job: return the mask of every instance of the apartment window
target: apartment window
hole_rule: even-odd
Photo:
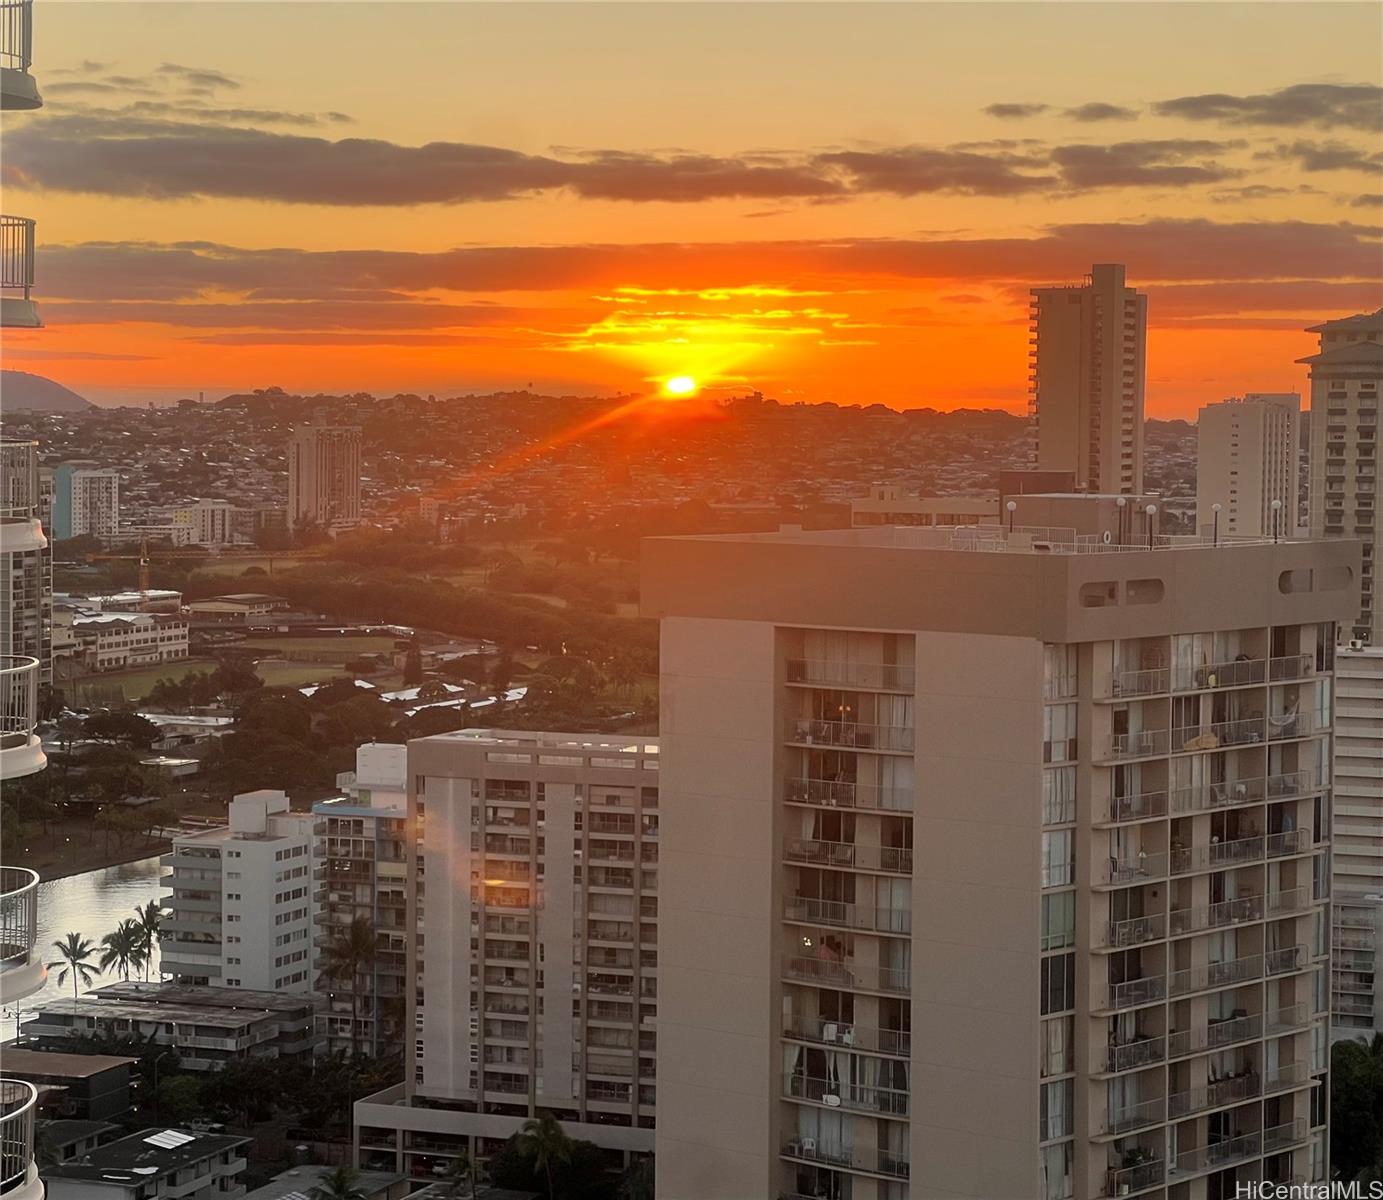
[[[1074,831],[1066,829],[1044,831],[1042,835],[1042,884],[1044,888],[1071,885],[1074,880]]]
[[[1040,1121],[1039,1140],[1046,1141],[1071,1136],[1073,1128],[1074,1079],[1065,1079],[1041,1084]]]
[[[1068,1142],[1046,1147],[1041,1150],[1042,1189],[1041,1200],[1071,1200],[1074,1194],[1072,1173],[1073,1163],[1073,1142]]]
[[[1073,759],[1077,754],[1076,729],[1078,706],[1074,704],[1049,704],[1044,707],[1044,762],[1064,762]]]
[[[1062,1016],[1042,1021],[1042,1051],[1041,1074],[1045,1077],[1067,1074],[1074,1070],[1074,1016]]]
[[[1075,1008],[1075,957],[1074,952],[1042,958],[1041,963],[1041,1015],[1046,1015],[1064,1012]]]
[[[1060,767],[1046,770],[1043,775],[1043,796],[1042,821],[1044,825],[1072,824],[1075,820],[1076,775],[1074,767]]]
[[[1070,645],[1045,645],[1044,650],[1044,695],[1051,700],[1075,695],[1077,690],[1077,647]]]
[[[1042,911],[1042,950],[1052,950],[1074,945],[1075,915],[1075,893],[1070,891],[1046,894],[1041,897]]]

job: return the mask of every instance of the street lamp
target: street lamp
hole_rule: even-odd
[[[1280,516],[1283,505],[1281,498],[1272,501],[1270,506],[1273,514],[1273,524],[1274,542],[1277,543],[1280,537]]]
[[[1017,507],[1017,503],[1013,500],[1008,500],[1005,506],[1008,514],[1008,530],[1010,534],[1013,532],[1014,524],[1014,517]]]
[[[1157,511],[1157,505],[1149,503],[1145,508],[1145,512],[1147,520],[1147,543],[1148,549],[1153,549],[1153,517]]]
[[[1213,545],[1218,547],[1218,540],[1219,518],[1222,508],[1221,504],[1217,502],[1212,505],[1213,521]]]

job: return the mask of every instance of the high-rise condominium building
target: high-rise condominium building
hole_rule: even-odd
[[[1383,604],[1378,597],[1378,563],[1383,552],[1377,515],[1379,476],[1378,438],[1380,382],[1383,378],[1383,308],[1374,312],[1326,322],[1308,330],[1320,335],[1319,353],[1297,360],[1310,366],[1311,390],[1310,437],[1310,530],[1313,537],[1358,539],[1364,542],[1360,609],[1348,631],[1351,638],[1383,646]]]
[[[1033,288],[1030,315],[1030,414],[1033,426],[1035,468],[1073,472],[1077,489],[1108,494],[1142,492],[1145,361],[1147,296],[1126,285],[1123,265],[1096,263],[1082,285]]]
[[[40,684],[51,682],[51,639],[52,617],[51,551],[41,523],[41,501],[35,442],[0,440],[0,654],[38,660],[34,672]]]
[[[230,802],[228,826],[174,837],[171,851],[162,858],[171,892],[163,898],[168,914],[162,927],[161,972],[176,982],[291,993],[312,992],[314,984],[312,931],[313,885],[311,877],[312,821],[310,814],[291,812],[284,792],[265,790],[238,795]]]
[[[1336,1038],[1367,1036],[1383,1030],[1375,982],[1383,965],[1379,960],[1383,945],[1383,646],[1341,647],[1337,655],[1337,684],[1335,742],[1335,820],[1333,864],[1334,924],[1332,1035]]]
[[[311,425],[294,429],[287,446],[289,475],[288,522],[294,528],[310,521],[328,531],[351,528],[360,521],[360,429],[353,427]]]
[[[319,987],[328,1002],[318,1021],[329,1051],[350,1050],[377,1056],[399,1051],[406,1043],[406,1001],[417,988],[407,962],[406,885],[409,861],[415,851],[406,834],[406,746],[371,742],[356,749],[356,770],[339,775],[336,782],[346,795],[314,804],[318,966]],[[364,930],[369,951],[358,954],[344,953],[354,942],[358,945]]]
[[[91,462],[70,462],[59,465],[54,472],[53,515],[53,534],[58,540],[87,535],[103,539],[116,537],[119,532],[119,471],[100,468]]]
[[[665,1200],[815,1195],[840,1200],[964,1197],[1005,1200],[1148,1196],[1164,1200],[1221,1200],[1237,1181],[1323,1179],[1326,1165],[1330,752],[1335,625],[1356,603],[1358,548],[1339,542],[1108,549],[1100,528],[1064,542],[1011,532],[905,528],[654,539],[644,543],[643,613],[661,619],[662,827],[657,1195]]]
[[[657,963],[659,805],[658,743],[639,737],[467,730],[409,742],[410,809],[420,840],[408,895],[416,898],[407,926],[419,932],[409,951],[415,960],[426,937],[421,990],[410,1006],[409,1026],[421,1034],[404,1086],[356,1105],[357,1140],[366,1161],[414,1172],[442,1165],[462,1149],[483,1159],[541,1109],[554,1113],[569,1135],[593,1141],[618,1165],[620,1158],[653,1151],[658,974]]]
[[[1201,535],[1248,536],[1294,535],[1298,519],[1298,424],[1301,397],[1295,393],[1251,394],[1202,407],[1199,411],[1197,473],[1197,530]]]

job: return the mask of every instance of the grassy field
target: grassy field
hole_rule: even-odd
[[[315,683],[325,683],[334,678],[345,677],[346,673],[335,663],[308,663],[269,661],[257,664],[256,672],[266,685],[272,687],[299,687]]]
[[[175,662],[60,681],[58,685],[77,703],[83,703],[88,697],[94,700],[109,694],[109,690],[118,688],[129,701],[138,699],[148,692],[158,680],[165,678],[177,680],[196,672],[210,672],[216,668],[216,661],[208,659],[189,659]]]

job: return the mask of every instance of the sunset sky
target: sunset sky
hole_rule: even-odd
[[[48,375],[97,400],[132,401],[278,385],[295,391],[452,392],[508,388],[609,395],[689,374],[716,391],[757,388],[782,400],[1023,409],[1029,286],[1079,280],[1093,261],[1125,261],[1131,283],[1149,292],[1148,414],[1181,417],[1224,395],[1303,388],[1304,324],[1380,306],[1380,6],[1372,3],[865,4],[37,3],[34,67],[46,108],[4,117],[4,211],[38,219],[37,297],[47,328],[6,333],[4,365]]]

